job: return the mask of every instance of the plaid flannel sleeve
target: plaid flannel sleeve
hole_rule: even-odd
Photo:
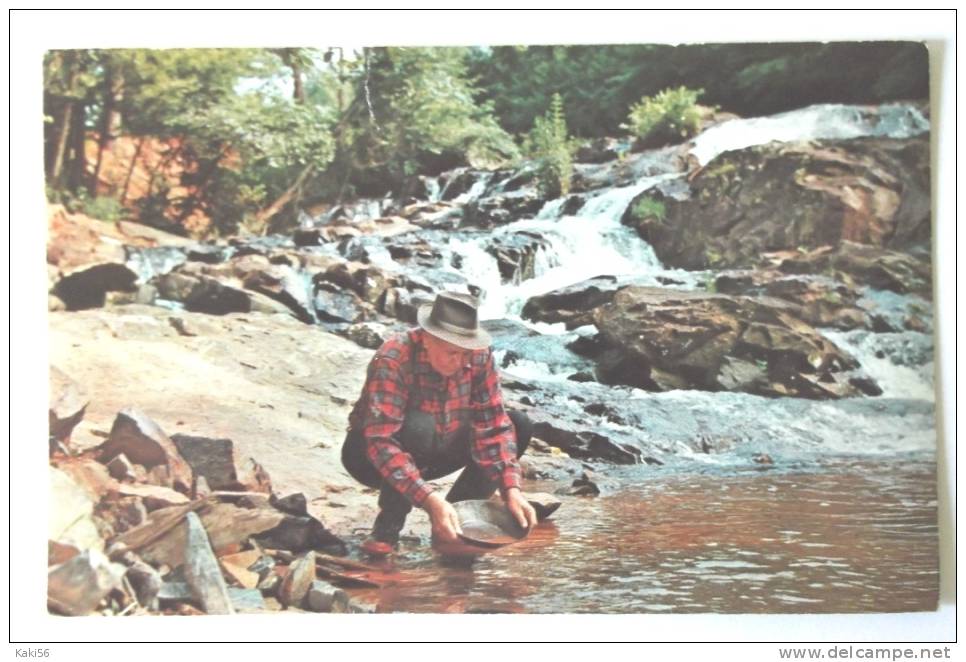
[[[378,357],[370,364],[366,388],[368,405],[365,415],[362,432],[366,441],[367,455],[370,461],[388,483],[416,506],[421,506],[433,490],[423,479],[410,454],[404,451],[394,437],[403,425],[407,399],[407,390],[403,380],[398,362],[384,358]]]
[[[474,443],[471,450],[472,458],[491,481],[498,483],[503,491],[513,487],[520,487],[521,480],[515,435],[512,423],[504,408],[499,380],[491,350],[474,358],[474,371],[471,395],[473,413]]]

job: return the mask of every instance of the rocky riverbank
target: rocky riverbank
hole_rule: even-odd
[[[128,222],[108,223],[50,206],[48,251],[51,394],[51,467],[59,490],[87,492],[79,507],[97,536],[70,541],[52,523],[51,544],[73,547],[51,557],[51,573],[89,547],[110,556],[79,570],[111,586],[85,610],[123,611],[135,603],[118,577],[176,569],[166,560],[128,557],[110,546],[166,512],[190,533],[253,517],[226,508],[250,510],[269,523],[287,515],[332,538],[327,554],[350,552],[375,515],[375,494],[356,485],[338,462],[348,412],[361,387],[369,357],[387,336],[414,324],[416,308],[445,288],[465,289],[480,294],[510,407],[528,411],[537,437],[524,463],[527,478],[570,498],[612,493],[620,487],[609,475],[620,464],[653,471],[717,457],[763,469],[815,452],[860,451],[868,440],[921,450],[932,430],[932,400],[918,397],[931,385],[932,340],[928,151],[918,109],[805,109],[856,125],[861,136],[755,143],[717,152],[707,146],[712,132],[743,120],[711,124],[692,144],[645,150],[614,140],[586,146],[571,196],[549,201],[540,194],[529,170],[479,172],[463,169],[425,178],[427,197],[370,200],[313,210],[314,218],[292,234],[198,242]],[[348,569],[304,556],[314,545],[261,546],[283,554],[253,553],[258,532],[245,530],[210,551],[234,589],[251,589],[223,567],[273,562],[287,572],[322,578]],[[115,438],[123,417],[145,423],[137,427],[165,451],[163,463],[142,455]],[[200,600],[190,578],[173,575],[174,590],[197,609]],[[406,535],[427,536],[426,519],[416,512]],[[904,133],[881,128],[898,114],[914,127]],[[305,607],[309,590],[269,606]],[[276,504],[295,494],[305,512],[287,512]],[[187,450],[186,439],[203,440],[204,453]],[[359,567],[355,582],[380,580]],[[338,604],[331,591],[315,603]],[[866,420],[852,435],[842,428]]]

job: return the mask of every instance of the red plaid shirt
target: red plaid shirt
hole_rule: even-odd
[[[386,481],[418,507],[434,491],[423,479],[410,454],[405,451],[394,437],[403,425],[406,410],[416,409],[435,416],[437,435],[445,441],[464,425],[472,425],[471,457],[489,478],[505,489],[521,486],[514,428],[504,409],[498,376],[490,350],[472,351],[469,363],[451,377],[444,377],[433,370],[422,341],[425,331],[414,329],[406,333],[389,339],[379,349],[369,364],[367,381],[349,419],[350,428],[361,431],[366,441],[368,457]]]

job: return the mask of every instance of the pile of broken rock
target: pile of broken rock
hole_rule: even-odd
[[[50,409],[50,501],[48,557],[48,608],[52,613],[65,615],[110,614],[224,614],[302,609],[319,612],[359,611],[342,588],[379,585],[366,577],[373,568],[339,557],[347,552],[346,545],[308,512],[304,495],[298,493],[282,497],[273,493],[269,475],[251,458],[238,462],[231,440],[182,435],[169,436],[145,414],[134,409],[120,410],[104,443],[82,452],[71,447],[70,432],[83,418],[88,402],[78,384],[52,367]]]

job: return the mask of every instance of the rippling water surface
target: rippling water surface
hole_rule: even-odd
[[[938,597],[938,562],[934,464],[926,458],[895,458],[888,461],[838,459],[813,470],[782,471],[777,469],[670,475],[638,467],[619,477],[624,485],[616,495],[593,498],[564,496],[564,504],[551,520],[540,525],[527,540],[466,564],[448,563],[424,545],[410,543],[393,563],[396,581],[379,591],[356,590],[355,597],[382,612],[638,613],[728,612],[732,613],[889,612],[935,609]]]

